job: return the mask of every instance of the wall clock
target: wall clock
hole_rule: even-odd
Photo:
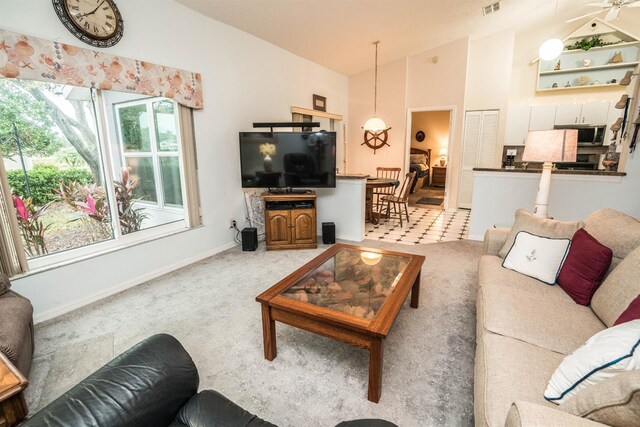
[[[415,136],[415,139],[419,142],[420,142],[424,141],[425,137],[425,133],[422,131],[418,131]]]
[[[122,37],[124,27],[122,18],[117,6],[113,0],[52,0],[55,11],[59,18],[68,30],[78,38],[84,42],[95,47],[105,48],[110,47],[119,42]]]

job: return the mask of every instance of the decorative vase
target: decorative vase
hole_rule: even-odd
[[[267,154],[264,158],[264,162],[263,163],[265,172],[272,172],[272,160],[270,156],[268,155]]]
[[[617,171],[618,164],[619,164],[620,155],[617,151],[615,142],[609,146],[609,147],[601,164],[605,167],[605,170],[613,172]]]

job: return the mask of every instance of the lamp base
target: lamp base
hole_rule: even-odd
[[[548,218],[548,199],[550,187],[552,164],[551,162],[544,162],[542,172],[535,204],[533,212],[535,216],[543,218]]]

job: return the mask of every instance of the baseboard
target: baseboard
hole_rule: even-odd
[[[483,241],[484,239],[484,235],[470,235],[466,238],[469,240],[479,241]]]
[[[193,257],[162,268],[137,277],[104,290],[66,305],[45,311],[39,314],[34,314],[34,323],[40,323],[44,321],[49,320],[105,298],[166,274],[183,267],[194,263],[229,249],[237,245],[234,241],[224,245]]]
[[[336,237],[336,239],[345,240],[355,242],[361,242],[363,241],[365,237],[363,236],[360,238],[357,236],[341,234],[337,234]]]

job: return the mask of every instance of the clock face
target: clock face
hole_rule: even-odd
[[[86,43],[90,44],[97,47],[107,47],[112,46],[118,42],[122,36],[123,30],[123,23],[118,9],[113,0],[53,0],[54,7],[58,16],[66,27],[77,37]]]

